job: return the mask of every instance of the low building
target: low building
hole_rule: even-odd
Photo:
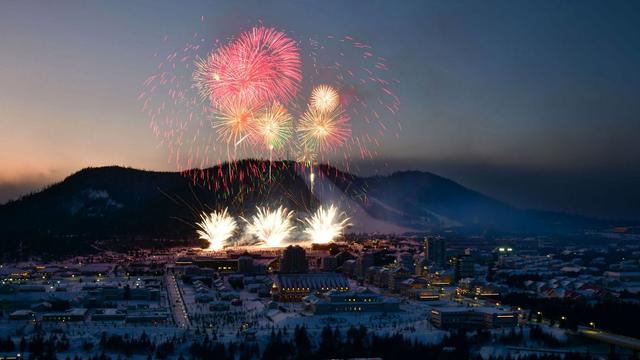
[[[488,329],[514,327],[517,325],[517,312],[506,311],[491,307],[451,307],[434,307],[431,312],[431,321],[434,326],[440,329],[456,329],[460,328],[469,329],[479,329],[483,328]]]
[[[233,273],[238,271],[238,259],[224,258],[220,258],[201,256],[203,257],[197,257],[193,260],[193,264],[201,268],[208,268],[223,273]]]
[[[230,307],[229,303],[228,302],[220,301],[216,301],[209,304],[209,311],[216,312],[228,311]]]
[[[404,294],[407,298],[420,301],[439,301],[441,296],[439,288],[433,287],[429,287],[425,288],[411,288],[406,290]]]
[[[306,309],[318,315],[343,312],[395,312],[399,311],[399,301],[394,299],[386,299],[381,295],[375,293],[368,289],[356,291],[342,291],[332,290],[321,296],[311,295],[303,299]]]
[[[128,314],[125,319],[127,323],[162,323],[166,322],[169,317],[168,313],[161,311],[145,311],[141,312],[137,312]]]
[[[138,287],[125,285],[117,283],[110,284],[108,283],[100,283],[96,284],[90,284],[83,286],[82,290],[86,292],[89,298],[94,299],[99,305],[106,301],[123,300],[136,300],[159,301],[161,290],[154,287]]]
[[[44,313],[42,316],[42,320],[45,321],[70,322],[71,321],[85,321],[87,313],[87,308],[73,308],[68,310],[60,312],[54,312]]]
[[[107,308],[105,309],[97,309],[91,316],[91,321],[121,321],[126,319],[127,313],[126,311],[113,308]]]
[[[9,314],[8,319],[11,320],[31,320],[35,319],[35,315],[33,311],[29,310],[17,310]]]
[[[284,301],[301,301],[304,297],[316,292],[326,292],[331,290],[344,291],[349,291],[349,284],[346,278],[340,274],[334,273],[310,273],[308,274],[278,274],[272,287],[271,294],[275,300]]]
[[[104,276],[109,273],[113,270],[114,266],[113,264],[103,263],[94,263],[90,264],[87,264],[78,269],[81,275],[88,276]]]

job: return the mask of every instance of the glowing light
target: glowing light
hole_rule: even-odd
[[[322,112],[311,106],[303,115],[299,123],[297,130],[300,136],[301,145],[307,148],[322,151],[342,145],[351,134],[351,130],[348,116],[339,108],[330,112]]]
[[[205,213],[201,214],[201,221],[197,223],[199,238],[205,240],[209,241],[209,246],[207,250],[212,251],[217,251],[222,249],[226,245],[226,241],[233,235],[237,228],[237,222],[228,214],[228,210],[226,208],[221,212],[216,211],[212,212],[208,215]]]
[[[243,33],[237,39],[209,54],[205,59],[197,59],[193,79],[202,98],[209,99],[214,105],[219,106],[228,102],[240,101],[252,104],[260,104],[276,101],[287,102],[296,95],[302,78],[300,54],[297,44],[283,33],[272,28],[256,27],[251,30]]]
[[[283,246],[283,242],[287,239],[294,228],[291,223],[293,215],[293,211],[289,211],[281,206],[274,211],[263,207],[257,207],[257,213],[249,220],[243,219],[247,224],[246,232],[256,237],[265,245],[269,247],[279,247]]]
[[[306,225],[303,233],[307,234],[313,243],[324,244],[331,242],[342,234],[346,227],[350,226],[349,219],[344,212],[340,212],[336,206],[332,205],[327,208],[323,207],[318,208],[314,215],[301,221]]]
[[[292,118],[286,109],[278,103],[274,103],[262,111],[261,111],[256,120],[256,132],[260,141],[264,143],[269,149],[279,149],[284,145],[291,135],[291,130]]]
[[[338,93],[335,89],[330,86],[326,85],[319,85],[313,89],[311,94],[310,105],[319,111],[324,112],[330,112],[336,109],[339,103],[339,97]]]

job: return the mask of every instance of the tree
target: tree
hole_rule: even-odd
[[[294,343],[296,347],[296,355],[297,359],[308,359],[312,352],[311,344],[305,327],[303,326],[300,327],[296,326],[294,330]]]

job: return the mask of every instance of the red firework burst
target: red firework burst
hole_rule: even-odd
[[[196,63],[196,69],[194,73],[194,79],[201,96],[208,99],[217,107],[223,106],[227,103],[239,103],[257,105],[275,101],[287,103],[296,95],[302,79],[300,54],[297,44],[283,33],[272,28],[256,27],[249,31],[242,33],[238,39],[210,54]]]

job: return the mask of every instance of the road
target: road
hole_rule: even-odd
[[[171,311],[175,322],[178,327],[186,329],[190,328],[190,323],[187,311],[175,277],[173,274],[166,274],[165,277],[165,282],[168,295],[169,305]]]

